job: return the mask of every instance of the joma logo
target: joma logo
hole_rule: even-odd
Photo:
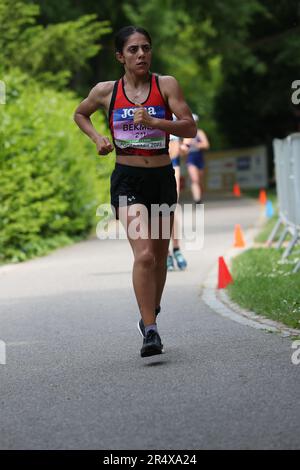
[[[123,110],[123,114],[120,116],[124,119],[128,118],[128,117],[132,118],[134,114],[134,112],[139,108],[135,108],[131,107],[132,108],[124,108]],[[156,115],[156,112],[154,107],[145,107],[147,111],[150,115]]]

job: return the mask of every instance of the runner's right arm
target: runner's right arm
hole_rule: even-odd
[[[75,111],[74,116],[74,120],[79,127],[96,145],[98,154],[105,155],[113,151],[114,148],[108,137],[103,136],[98,133],[91,122],[90,116],[100,108],[108,109],[109,99],[111,95],[114,83],[115,82],[100,82],[91,90],[87,98],[81,102]]]

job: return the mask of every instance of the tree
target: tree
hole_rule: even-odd
[[[248,30],[247,46],[253,57],[252,61],[241,61],[237,64],[235,59],[227,60],[224,71],[224,80],[216,101],[216,115],[221,128],[226,134],[232,145],[249,145],[264,142],[271,144],[273,137],[283,137],[296,130],[295,108],[291,102],[291,82],[299,77],[300,56],[299,25],[300,12],[298,1],[292,0],[288,2],[278,1],[274,4],[271,0],[263,0],[264,14],[258,14],[254,16]]]
[[[111,31],[109,23],[96,21],[96,15],[84,15],[75,20],[46,26],[38,25],[37,20],[39,13],[39,6],[20,0],[16,2],[12,0],[0,0],[0,62],[2,71],[11,67],[18,67],[24,72],[33,76],[38,80],[57,88],[63,88],[78,69],[86,66],[87,60],[97,54],[101,48],[98,41],[104,35]]]

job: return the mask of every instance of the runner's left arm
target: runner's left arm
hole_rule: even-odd
[[[197,128],[190,109],[186,102],[181,89],[176,79],[171,76],[163,76],[159,78],[161,91],[168,103],[171,111],[176,115],[177,119],[176,121],[171,120],[159,119],[149,115],[145,108],[141,105],[137,105],[138,107],[134,115],[134,122],[138,124],[143,124],[166,132],[181,137],[195,137],[197,133]]]

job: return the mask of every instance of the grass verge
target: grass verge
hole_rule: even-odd
[[[264,243],[267,241],[270,234],[276,223],[278,218],[278,214],[275,215],[269,219],[267,221],[264,225],[264,226],[260,232],[255,238],[255,242],[260,243]],[[278,231],[277,235],[275,236],[274,241],[277,241],[281,232],[282,231]]]
[[[232,260],[232,274],[234,279],[234,283],[228,286],[227,290],[231,299],[242,307],[253,311],[256,313],[285,324],[290,327],[300,329],[300,272],[293,274],[292,271],[296,259],[296,253],[283,263],[280,260],[283,250],[277,250],[273,248],[254,248],[246,251]]]

